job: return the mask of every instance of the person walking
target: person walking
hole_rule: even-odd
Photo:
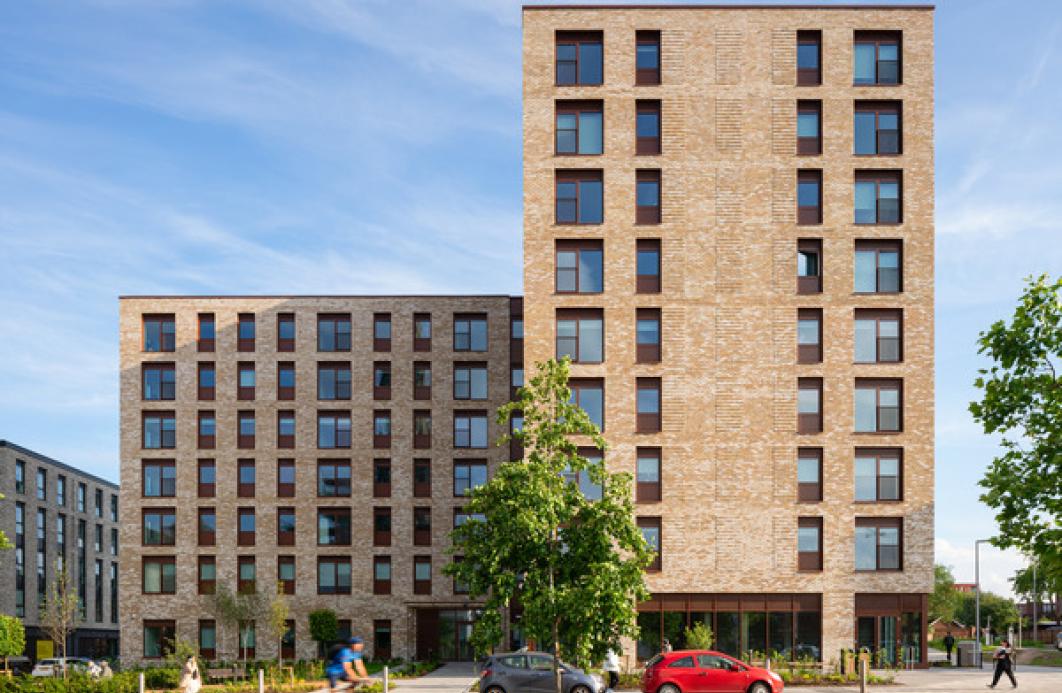
[[[950,664],[952,661],[952,652],[955,643],[955,639],[949,630],[943,640],[947,656],[947,660]]]
[[[670,653],[674,650],[668,638],[664,638],[662,644],[662,652],[666,654]]]
[[[1006,673],[1012,684],[1012,687],[1017,687],[1017,683],[1012,670],[1012,662],[1013,650],[1008,640],[1003,640],[993,655],[993,659],[995,663],[995,669],[992,683],[987,686],[990,688],[995,688],[1003,673]]]
[[[178,687],[181,693],[197,693],[201,686],[201,681],[197,661],[194,655],[190,655],[187,659],[184,665],[183,665]]]
[[[605,659],[603,669],[608,675],[608,685],[607,687],[609,691],[615,691],[619,684],[619,677],[620,665],[618,655],[612,650],[608,650]]]
[[[346,646],[339,647],[326,666],[326,674],[328,678],[330,691],[337,691],[338,681],[353,683],[366,681],[369,677],[363,659],[364,642],[360,637],[355,636],[350,638]]]

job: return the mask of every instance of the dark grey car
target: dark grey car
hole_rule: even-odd
[[[536,652],[499,653],[488,657],[481,672],[479,687],[480,693],[553,693],[555,689],[552,665],[552,658],[549,654]],[[560,662],[563,693],[603,693],[605,687],[600,677],[589,674],[573,666]]]

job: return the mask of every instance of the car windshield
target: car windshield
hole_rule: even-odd
[[[650,669],[662,660],[663,658],[662,654],[658,654],[653,656],[650,660],[647,661],[645,665],[645,669]]]

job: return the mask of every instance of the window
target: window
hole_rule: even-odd
[[[571,403],[576,404],[586,412],[590,419],[599,429],[604,430],[604,414],[603,379],[569,379],[569,387],[571,394]]]
[[[797,311],[798,324],[797,329],[797,361],[802,364],[821,363],[823,350],[822,345],[822,308],[802,308]]]
[[[147,594],[175,594],[176,582],[176,566],[174,557],[149,556],[142,559],[142,593]]]
[[[237,592],[241,594],[250,594],[256,592],[256,569],[255,558],[252,554],[251,556],[237,556],[237,563],[238,568],[237,579]]]
[[[557,240],[556,245],[555,287],[556,293],[601,293],[603,289],[603,253],[601,241],[575,241]]]
[[[391,497],[391,485],[392,478],[391,471],[391,460],[386,458],[376,458],[373,463],[373,497]]]
[[[823,517],[799,517],[798,522],[798,532],[797,536],[798,550],[798,571],[819,571],[823,569],[822,551],[823,543]]]
[[[175,366],[171,363],[163,364],[143,364],[142,369],[142,398],[149,401],[168,400],[175,400]]]
[[[318,351],[325,352],[351,351],[351,319],[350,314],[319,314],[317,327],[318,331]]]
[[[510,323],[510,336],[512,340],[523,340],[524,336],[524,330],[523,315],[512,315]]]
[[[237,513],[238,519],[237,531],[238,529],[237,544],[240,546],[255,546],[256,524],[255,508],[239,508]]]
[[[603,361],[603,311],[599,309],[558,309],[556,313],[556,355],[558,360],[566,356],[570,357],[573,363],[599,363]]]
[[[798,448],[797,471],[798,500],[805,502],[817,502],[822,500],[822,458],[823,453],[821,448]]]
[[[558,101],[556,105],[556,129],[555,154],[560,155],[602,155],[603,147],[602,128],[603,120],[602,101],[579,102],[567,101]]]
[[[204,401],[211,401],[215,399],[216,391],[216,368],[214,362],[201,362],[198,364],[197,377],[197,399]]]
[[[556,32],[556,85],[598,85],[602,83],[603,73],[602,32]]]
[[[881,102],[857,101],[855,105],[854,120],[854,150],[856,155],[896,155],[901,153],[901,102],[897,101]]]
[[[661,431],[661,378],[637,378],[637,395],[636,399],[637,417],[637,433],[653,433]]]
[[[277,313],[277,352],[292,352],[295,350],[296,328],[295,317],[294,313]]]
[[[216,464],[214,459],[199,459],[197,462],[197,494],[199,498],[215,497],[216,493]]]
[[[174,460],[143,460],[142,465],[142,493],[144,497],[174,497],[176,493],[176,469]]]
[[[277,497],[294,497],[296,476],[294,459],[278,459],[277,464]]]
[[[798,263],[797,270],[798,279],[797,294],[807,294],[822,293],[822,239],[798,239]]]
[[[173,314],[165,314],[163,315],[143,315],[143,352],[175,352],[175,319]]]
[[[453,492],[455,497],[469,495],[473,489],[483,485],[487,482],[487,463],[483,460],[455,460],[453,470]]]
[[[36,471],[36,499],[44,501],[47,499],[47,474],[46,470],[42,468],[38,468]]]
[[[317,496],[322,497],[351,497],[351,465],[349,460],[319,460],[317,468]]]
[[[318,557],[317,588],[318,594],[351,594],[351,560],[347,557]]]
[[[94,550],[98,553],[103,553],[103,526],[100,524],[96,524],[94,530]]]
[[[239,459],[237,462],[237,497],[253,498],[255,494],[256,471],[255,466],[255,461],[252,459]]]
[[[603,185],[602,172],[598,170],[570,170],[556,172],[556,224],[603,224]]]
[[[430,497],[432,480],[431,471],[431,463],[430,459],[422,458],[415,458],[413,461],[413,483],[414,497]]]
[[[392,654],[392,629],[390,620],[373,620],[373,653],[375,659],[387,660],[391,658]]]
[[[898,171],[873,170],[875,171],[856,171],[855,188],[855,224],[898,224],[902,222],[901,182],[902,174]]]
[[[637,30],[636,35],[636,73],[635,84],[640,85],[656,85],[661,83],[660,56],[660,31],[644,30]]]
[[[488,448],[488,420],[485,412],[454,412],[454,448]]]
[[[390,546],[391,542],[391,530],[392,526],[391,517],[391,509],[388,507],[375,507],[373,513],[373,546]]]
[[[638,363],[658,363],[661,359],[661,327],[660,308],[637,308],[636,313],[636,357]]]
[[[256,377],[255,366],[254,362],[240,362],[238,365],[238,381],[237,400],[255,400],[255,395]]]
[[[94,495],[94,513],[97,518],[103,518],[103,491],[100,489],[96,489]]]
[[[805,434],[821,433],[823,429],[822,404],[822,378],[798,378],[798,433]]]
[[[854,46],[854,84],[859,85],[892,85],[899,84],[901,80],[900,57],[900,32],[870,31],[856,31]]]
[[[855,535],[855,569],[859,571],[902,570],[902,518],[856,518]]]
[[[119,537],[117,528],[112,528],[110,531],[110,554],[115,557],[118,557],[119,547]],[[63,522],[61,524],[65,525],[65,518],[63,518]]]
[[[318,509],[318,545],[325,546],[351,546],[351,508],[334,508],[332,509]]]
[[[175,414],[171,412],[143,412],[143,447],[147,449],[172,449],[176,447],[176,427]]]
[[[855,314],[854,340],[855,346],[855,362],[860,363],[876,363],[899,362],[902,358],[902,342],[901,338],[902,310],[880,310],[856,309]]]
[[[389,410],[375,410],[373,418],[373,444],[374,448],[389,448],[391,445],[391,416]]]
[[[288,555],[277,556],[278,578],[278,592],[287,595],[291,595],[295,594],[296,580],[296,556]]]
[[[488,346],[487,315],[477,314],[456,314],[454,318],[454,351],[487,351]]]
[[[856,241],[854,275],[856,293],[894,293],[902,291],[901,243],[897,241]]]
[[[143,508],[142,513],[142,544],[146,546],[170,546],[175,545],[176,529],[176,511],[172,508]]]
[[[858,502],[897,501],[902,500],[902,450],[893,448],[879,449],[857,448],[855,455],[855,489],[854,498]]]
[[[389,556],[374,556],[373,565],[373,594],[380,595],[384,595],[391,594],[391,560]]]
[[[248,313],[242,313],[238,315],[237,338],[237,351],[255,351],[255,346],[256,326],[254,314]]]
[[[253,449],[255,445],[256,426],[255,421],[255,413],[252,411],[238,411],[237,416],[238,432],[237,447],[241,449]]]
[[[430,362],[414,362],[413,375],[413,398],[416,400],[431,400],[432,371]]]
[[[349,363],[318,363],[318,400],[349,400],[351,396],[351,371]]]
[[[431,351],[432,326],[432,322],[430,313],[414,313],[414,319],[413,332],[414,336],[413,351]]]
[[[431,412],[428,410],[415,410],[414,414],[413,447],[417,449],[426,449],[431,447]]]
[[[413,544],[419,546],[431,545],[431,508],[427,507],[415,507],[413,510]]]
[[[318,412],[318,448],[324,449],[351,448],[351,421],[349,412]]]
[[[56,486],[56,504],[61,507],[66,506],[66,477],[62,475],[57,475]]]
[[[902,430],[902,380],[877,380],[857,379],[855,389],[855,432],[897,433]]]
[[[488,390],[487,383],[487,365],[483,363],[454,363],[454,399],[461,400],[480,400],[487,399]]]
[[[417,595],[431,595],[431,582],[432,576],[430,556],[414,556],[414,586],[413,593]]]
[[[802,30],[797,32],[797,86],[816,86],[821,84],[821,31],[813,30]]]
[[[199,555],[197,561],[197,593],[201,595],[210,595],[215,594],[217,577],[216,568],[216,561],[214,556],[209,556]]]
[[[86,508],[87,488],[85,484],[79,482],[77,488],[77,496],[76,500],[78,512],[86,512]]]
[[[277,412],[277,447],[283,449],[290,449],[295,447],[295,437],[296,425],[295,412],[291,410],[282,410]]]
[[[391,325],[391,317],[390,313],[378,313],[374,314],[373,329],[373,337],[374,335],[373,348],[374,351],[390,351],[392,334]]]
[[[17,460],[15,470],[15,489],[17,493],[24,494],[25,492],[25,462],[21,460]]]
[[[637,525],[649,549],[655,554],[652,563],[646,568],[650,571],[657,571],[661,570],[662,562],[661,556],[662,552],[662,536],[661,517],[637,517]]]
[[[799,170],[797,180],[797,196],[798,210],[797,223],[801,225],[816,225],[822,223],[822,170]]]
[[[524,385],[524,369],[520,366],[513,366],[510,370],[511,374],[510,383],[513,391],[512,396],[516,398],[516,390]]]
[[[661,173],[659,169],[646,170],[646,169],[636,171],[636,224],[661,224]]]
[[[200,352],[213,352],[215,349],[215,341],[216,331],[214,313],[199,313],[198,318],[197,350]]]
[[[242,620],[238,622],[237,627],[241,644],[240,648],[246,658],[254,660],[255,656],[256,629],[254,621]]]
[[[661,475],[661,449],[654,447],[638,447],[636,454],[636,501],[640,503],[647,502],[656,502],[662,500]]]
[[[216,544],[216,513],[214,508],[198,508],[198,514],[197,543],[201,546],[212,546]]]
[[[277,400],[295,400],[296,375],[295,367],[293,362],[278,362],[277,367]]]
[[[143,657],[148,658],[161,658],[171,653],[175,637],[175,622],[171,620],[166,621],[152,620],[144,620],[143,625]]]
[[[822,151],[822,134],[821,127],[822,101],[803,100],[797,102],[797,155],[820,155]]]
[[[374,362],[373,373],[373,398],[377,400],[389,400],[391,397],[391,363],[386,361]]]
[[[215,660],[216,654],[217,637],[216,630],[216,624],[214,620],[200,620],[198,627],[198,648],[199,656],[207,661]]]
[[[118,496],[115,494],[111,494],[110,499],[110,520],[113,522],[118,522]]]
[[[658,155],[662,152],[661,137],[661,102],[657,100],[637,100],[636,105],[636,155]]]

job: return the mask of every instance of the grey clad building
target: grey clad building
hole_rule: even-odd
[[[5,498],[0,504],[0,527],[14,546],[12,550],[0,551],[0,569],[6,589],[0,590],[0,612],[22,618],[26,628],[26,655],[35,660],[52,655],[53,644],[40,625],[39,610],[61,565],[68,570],[81,607],[80,617],[67,645],[69,656],[115,657],[119,654],[118,571],[118,510],[119,487],[115,484],[5,440],[0,440],[0,492]]]

